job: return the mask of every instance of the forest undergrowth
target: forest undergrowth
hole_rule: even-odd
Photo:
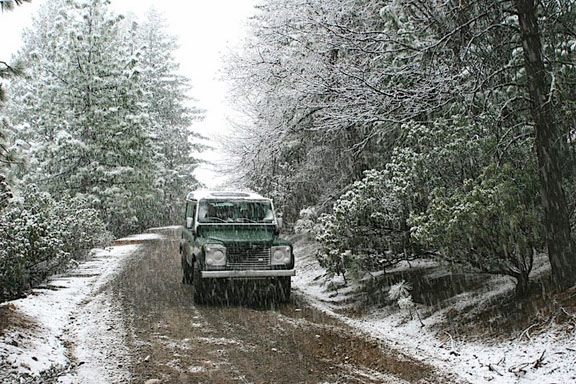
[[[557,331],[569,334],[576,331],[576,286],[562,292],[556,291],[550,277],[550,267],[544,253],[537,258],[538,269],[531,280],[527,294],[521,298],[516,295],[512,279],[504,277],[472,272],[432,262],[418,262],[406,263],[395,269],[368,274],[363,278],[348,282],[332,278],[324,271],[318,272],[316,280],[321,282],[337,312],[351,318],[360,319],[369,313],[380,313],[383,317],[405,311],[389,296],[390,288],[400,283],[407,284],[415,310],[421,318],[423,326],[437,334],[463,341],[499,342],[508,341],[530,341],[533,336],[548,332],[555,326]],[[302,260],[315,261],[318,244],[307,236],[293,236],[296,248],[306,250],[296,256]],[[406,316],[406,321],[411,320],[416,316],[416,312]]]

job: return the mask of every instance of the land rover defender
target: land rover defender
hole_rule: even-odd
[[[218,287],[231,284],[238,280],[250,280],[258,286],[272,287],[281,301],[287,301],[290,295],[291,285],[291,276],[295,276],[293,251],[291,242],[279,238],[281,219],[276,217],[272,201],[254,193],[235,192],[201,191],[187,194],[185,220],[180,247],[183,284],[193,284],[194,298],[195,302],[202,302],[219,290]]]

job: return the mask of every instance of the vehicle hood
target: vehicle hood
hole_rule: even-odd
[[[241,226],[209,226],[201,229],[201,237],[205,239],[207,243],[221,243],[226,246],[230,246],[248,244],[262,244],[271,245],[275,236],[275,232],[273,227],[263,227]]]

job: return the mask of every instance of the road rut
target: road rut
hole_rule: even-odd
[[[146,242],[121,274],[111,283],[110,288],[119,303],[128,330],[127,343],[130,351],[132,383],[142,383],[155,379],[162,383],[269,383],[274,384],[317,383],[444,383],[449,381],[438,377],[431,367],[409,358],[383,344],[308,306],[300,293],[293,291],[293,297],[289,303],[279,304],[265,297],[251,298],[251,292],[239,291],[240,299],[236,299],[234,291],[230,296],[231,302],[224,304],[215,302],[200,306],[193,304],[193,287],[182,284],[178,248],[180,232],[175,228],[154,231],[165,235],[165,239]]]

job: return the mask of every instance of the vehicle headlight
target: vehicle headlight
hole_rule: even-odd
[[[271,265],[285,265],[291,263],[291,246],[275,246],[271,248]]]
[[[209,245],[204,247],[205,253],[205,260],[207,266],[226,266],[226,248],[222,246],[214,245]]]

